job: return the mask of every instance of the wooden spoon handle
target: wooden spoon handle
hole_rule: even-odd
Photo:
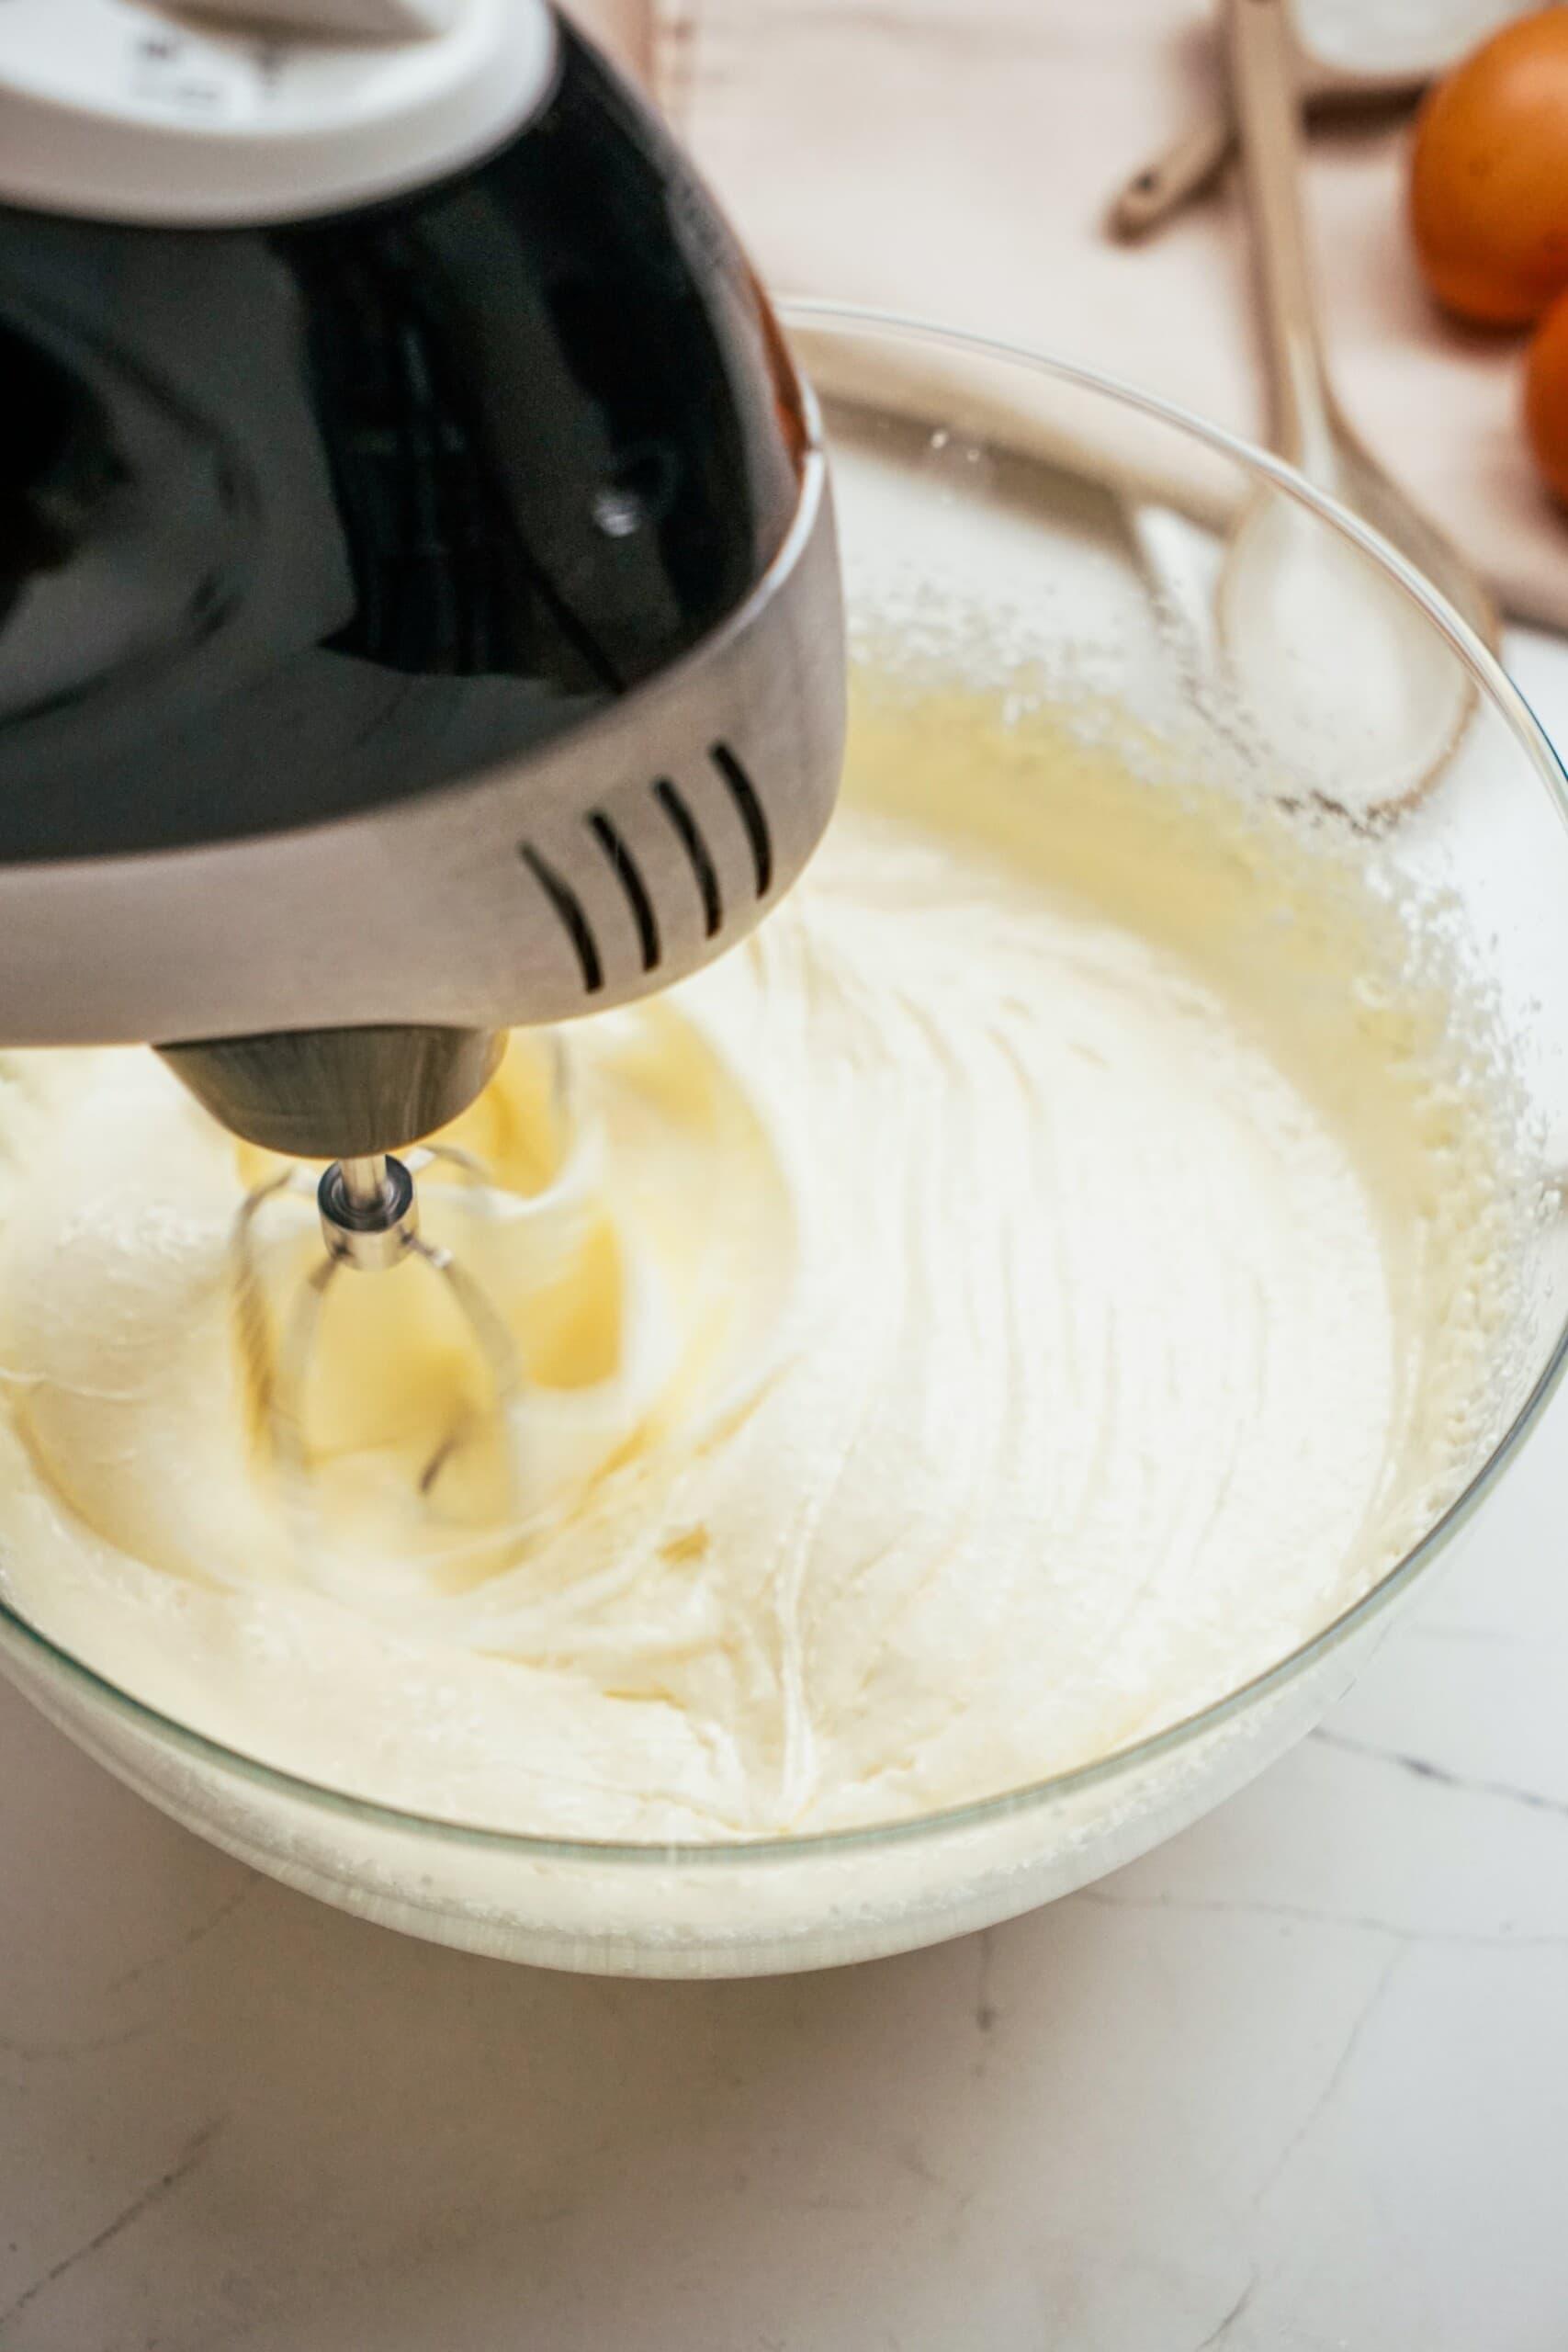
[[[1156,159],[1122,186],[1110,207],[1107,222],[1113,235],[1125,242],[1134,242],[1153,231],[1215,178],[1235,148],[1235,126],[1228,105],[1215,105],[1197,119]]]
[[[1234,107],[1239,135],[1270,391],[1270,441],[1276,450],[1322,486],[1331,486],[1337,473],[1335,411],[1322,353],[1314,279],[1301,197],[1301,109],[1285,0],[1226,0],[1225,20]]]

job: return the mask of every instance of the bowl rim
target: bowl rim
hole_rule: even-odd
[[[1567,1315],[1542,1369],[1489,1455],[1431,1527],[1372,1585],[1305,1642],[1225,1694],[1152,1733],[1075,1767],[995,1793],[920,1814],[830,1830],[695,1841],[575,1838],[487,1826],[382,1803],[249,1756],[140,1700],[35,1627],[0,1594],[0,1663],[27,1653],[136,1729],[228,1774],[307,1807],[372,1827],[541,1862],[731,1871],[940,1838],[1050,1807],[1170,1757],[1224,1727],[1323,1662],[1382,1617],[1437,1560],[1474,1515],[1537,1426],[1568,1364]],[[893,311],[818,297],[783,297],[776,305],[785,325],[908,342],[1010,365],[1112,400],[1190,437],[1270,483],[1359,548],[1396,581],[1454,650],[1535,765],[1544,788],[1568,829],[1568,773],[1524,695],[1476,633],[1396,548],[1280,458],[1154,392],[1086,363]]]

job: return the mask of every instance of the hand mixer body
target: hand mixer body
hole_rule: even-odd
[[[504,1026],[561,1020],[669,984],[741,937],[794,879],[822,833],[837,791],[843,719],[842,642],[829,503],[813,413],[744,257],[677,149],[592,50],[533,0],[501,0],[508,37],[539,13],[521,118],[476,157],[424,159],[417,187],[379,187],[355,153],[346,198],[316,160],[279,186],[128,89],[174,160],[161,183],[133,141],[78,201],[46,141],[6,136],[37,98],[6,46],[40,0],[0,16],[0,366],[7,389],[0,543],[0,1043],[155,1043],[226,1125],[299,1156],[351,1159],[413,1140],[452,1117],[484,1082]],[[170,38],[262,83],[321,67],[321,44],[181,24]],[[165,21],[141,0],[49,0],[98,26]]]

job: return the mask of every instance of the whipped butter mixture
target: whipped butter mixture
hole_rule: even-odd
[[[514,1046],[492,1090],[454,1133],[491,1168],[491,1194],[427,1182],[425,1227],[450,1240],[513,1326],[528,1381],[521,1410],[499,1427],[479,1357],[426,1269],[338,1279],[300,1408],[312,1467],[302,1496],[280,1487],[239,1332],[229,1238],[243,1192],[265,1174],[142,1051],[15,1057],[0,1080],[0,1575],[11,1604],[83,1658],[155,1705],[244,1750],[354,1792],[473,1822],[593,1837],[726,1838],[884,1820],[995,1792],[1089,1759],[1186,1714],[1272,1663],[1361,1591],[1454,1493],[1485,1442],[1513,1219],[1493,1116],[1458,1069],[1455,1010],[1343,842],[1314,846],[1051,726],[959,695],[886,692],[858,713],[846,804],[808,879],[750,944],[668,998]],[[257,1219],[268,1312],[281,1330],[314,1250],[309,1201],[283,1201]]]

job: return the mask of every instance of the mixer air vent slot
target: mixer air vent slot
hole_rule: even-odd
[[[591,994],[598,992],[604,986],[604,969],[597,944],[581,901],[570,886],[530,843],[522,843],[518,854],[534,876],[569,936],[580,964],[586,990]]]
[[[745,767],[729,746],[719,741],[710,747],[709,758],[727,786],[746,831],[751,854],[759,899],[767,894],[773,876],[773,854],[770,831],[764,809]]]
[[[604,855],[625,896],[637,930],[644,972],[651,972],[658,967],[660,956],[660,942],[655,910],[640,871],[627,845],[611,820],[601,809],[590,813],[587,823]]]
[[[707,937],[716,934],[722,920],[722,903],[717,875],[710,852],[688,804],[670,779],[660,779],[652,789],[689,860],[701,897]]]

